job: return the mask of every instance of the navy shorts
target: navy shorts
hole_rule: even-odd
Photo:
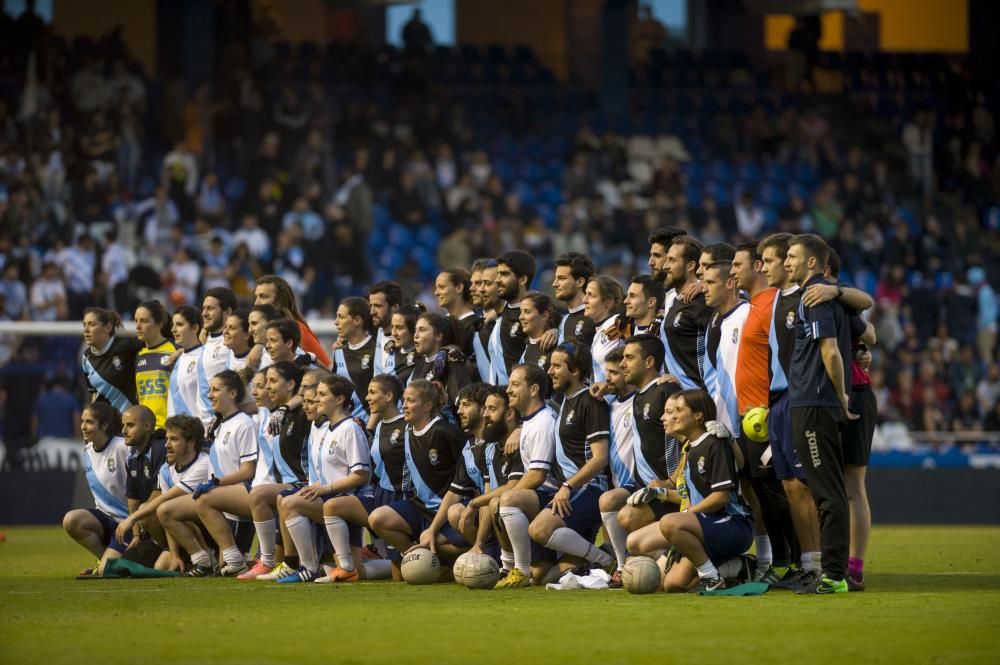
[[[112,549],[120,554],[124,552],[127,548],[132,539],[132,532],[128,534],[124,542],[118,540],[115,533],[119,522],[109,515],[96,508],[87,509],[89,513],[95,517],[101,525],[102,529],[101,539],[103,547]]]
[[[768,415],[768,428],[772,458],[772,462],[775,474],[779,480],[790,480],[794,478],[805,481],[805,471],[794,448],[794,440],[792,433],[788,394],[786,390],[770,407]]]
[[[743,554],[748,550],[753,541],[754,528],[752,519],[746,516],[737,516],[722,514],[695,513],[702,529],[706,551],[713,563],[718,564]]]
[[[668,514],[679,512],[680,506],[677,504],[667,501],[662,502],[658,501],[652,501],[651,503],[647,504],[654,514],[654,518],[658,521]]]
[[[563,519],[565,526],[573,530],[589,542],[593,543],[602,524],[599,506],[599,499],[603,491],[592,485],[587,486],[574,492],[571,497],[572,512]],[[557,562],[564,554],[548,548],[541,544],[532,542],[532,561],[540,561]],[[555,492],[540,488],[536,489],[541,509],[550,508]]]
[[[230,520],[227,518],[233,533],[235,542],[240,551],[246,553],[250,551],[253,540],[256,534],[255,526],[252,521],[240,521]]]
[[[430,526],[432,519],[421,506],[417,505],[415,498],[389,503],[388,507],[394,511],[405,521],[415,542],[419,538],[421,533]],[[466,547],[471,546],[456,529],[445,523],[438,533],[443,536],[451,544],[457,547]]]

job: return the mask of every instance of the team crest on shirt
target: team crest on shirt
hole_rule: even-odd
[[[191,374],[196,369],[196,365],[195,363],[191,363],[190,365],[189,363],[187,370],[187,374]]]
[[[794,325],[795,315],[794,311],[790,310],[787,314],[785,324],[787,329],[792,329]]]
[[[161,356],[160,361],[161,366],[166,366],[168,363],[168,356]]]
[[[406,361],[407,365],[411,365],[414,363],[415,353],[415,352],[410,351],[412,352],[407,353],[406,356]]]
[[[227,445],[231,435],[231,432],[227,431],[224,437],[221,445],[225,446],[226,445]]]
[[[566,421],[565,421],[567,425],[571,425],[575,416],[575,409],[571,409],[569,413],[567,414]]]
[[[398,445],[400,436],[401,430],[397,429],[392,431],[389,437],[389,443],[393,446]]]
[[[362,356],[361,362],[361,370],[365,370],[369,369],[371,360],[371,355],[367,353]]]
[[[672,324],[674,328],[676,328],[680,326],[683,316],[683,312],[679,312],[676,316]]]
[[[149,464],[144,464],[143,469],[144,475],[147,480],[151,480],[152,474],[151,468]]]
[[[739,328],[735,328],[733,331],[732,338],[732,342],[733,344],[737,344],[739,340]]]
[[[697,463],[697,467],[699,474],[704,474],[705,470],[705,460],[704,456],[699,456]]]
[[[630,428],[632,424],[632,414],[630,413],[626,413],[623,420],[625,429],[626,428]]]
[[[107,468],[110,473],[114,473],[116,470],[116,460],[112,457],[107,458]]]
[[[429,462],[433,465],[437,465],[439,461],[438,451],[432,448],[428,452],[428,456]]]
[[[584,320],[581,319],[576,325],[574,330],[575,336],[579,337],[582,333],[584,325]]]
[[[286,430],[286,436],[290,437],[293,433],[295,423],[293,421],[288,424],[288,426]]]
[[[547,356],[545,355],[541,355],[543,356],[540,356],[537,363],[540,368],[545,369],[546,364],[547,360]]]
[[[117,356],[112,357],[112,365],[116,371],[120,371],[122,368],[122,360]]]
[[[512,326],[509,334],[512,338],[517,336],[520,326],[519,322],[515,322]]]
[[[648,403],[644,405],[643,412],[643,420],[647,422],[650,418],[651,404]]]

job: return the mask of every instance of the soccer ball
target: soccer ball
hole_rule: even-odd
[[[768,413],[768,409],[764,407],[755,407],[748,411],[744,416],[742,422],[743,433],[752,441],[759,443],[764,443],[768,441],[768,427],[767,423]]]
[[[493,558],[487,555],[475,552],[467,552],[457,558],[452,569],[454,577],[457,583],[470,589],[492,589],[500,578],[499,567]]]
[[[404,580],[409,584],[420,585],[432,584],[440,580],[441,566],[438,557],[427,548],[419,548],[411,551],[403,557],[401,564],[401,573]]]
[[[635,594],[648,594],[656,592],[661,586],[662,575],[659,567],[652,558],[641,556],[629,558],[622,570],[622,582],[625,589],[629,592]]]

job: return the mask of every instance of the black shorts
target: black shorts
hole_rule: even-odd
[[[867,466],[869,461],[877,414],[877,401],[873,390],[868,387],[863,387],[859,389],[852,390],[849,403],[851,412],[860,416],[857,420],[849,421],[842,426],[841,433],[844,461],[845,465]]]
[[[738,471],[738,476],[745,480],[770,477],[774,475],[774,470],[771,459],[774,455],[768,456],[766,464],[762,459],[770,446],[768,441],[760,443],[750,440],[743,431],[741,426],[736,436],[736,443],[743,457],[743,464]]]

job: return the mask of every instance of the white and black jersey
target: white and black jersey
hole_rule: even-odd
[[[613,314],[595,325],[595,332],[591,347],[591,352],[593,368],[593,381],[602,382],[606,380],[605,363],[606,356],[613,350],[624,345],[624,341],[618,329],[619,314]]]
[[[520,304],[507,303],[497,322],[490,336],[488,348],[491,370],[489,383],[496,385],[504,385],[508,383],[510,371],[519,360],[523,353],[527,342],[527,338],[520,329],[519,317],[520,313]]]
[[[252,347],[245,352],[245,353],[238,355],[231,349],[227,349],[228,353],[225,368],[238,372],[245,368],[247,365],[247,359],[252,348]]]
[[[581,305],[570,309],[562,318],[558,328],[558,341],[560,344],[566,341],[574,339],[586,346],[590,346],[593,341],[595,333],[595,325],[593,321],[583,313],[585,305]]]
[[[504,485],[510,480],[522,477],[524,473],[523,461],[519,451],[509,455],[504,452],[504,442],[497,443],[491,442],[486,445],[485,456],[487,466],[489,473],[488,479],[490,484],[490,491],[494,490]]]
[[[410,486],[405,458],[405,432],[406,424],[401,414],[389,420],[382,420],[376,425],[371,450],[372,467],[379,486],[388,493],[396,493],[403,492],[405,487]]]
[[[556,434],[556,463],[553,467],[553,474],[557,483],[565,482],[579,471],[592,457],[591,444],[598,441],[608,441],[610,437],[610,412],[608,404],[603,400],[595,398],[590,394],[588,384],[564,398],[559,413]],[[607,490],[607,479],[602,470],[588,482],[603,490]]]
[[[491,379],[491,366],[489,350],[489,343],[496,321],[484,321],[482,325],[475,334],[472,341],[473,345],[473,356],[476,369],[482,382],[489,383]]]
[[[636,444],[634,454],[637,482],[643,486],[648,486],[652,481],[669,479],[677,468],[680,458],[680,444],[675,438],[665,434],[661,420],[666,402],[669,397],[681,389],[672,382],[660,383],[655,378],[637,391],[633,400],[633,425],[636,435]]]
[[[477,331],[481,326],[481,317],[479,313],[475,311],[469,311],[454,319],[454,327],[457,338],[456,342],[458,346],[467,357],[471,357],[473,353],[473,340]]]
[[[426,357],[418,354],[411,374],[408,380],[407,385],[413,381],[421,379],[429,381],[438,381],[444,386],[449,405],[453,407],[457,405],[458,394],[462,388],[472,383],[466,364],[446,360],[443,365],[444,376],[440,375],[441,368],[435,368],[435,357]]]
[[[770,391],[773,396],[788,390],[788,378],[791,368],[791,361],[795,346],[796,322],[802,291],[800,286],[796,284],[777,293],[774,302],[769,339],[771,362],[771,380]]]
[[[320,442],[318,448],[319,461],[316,466],[319,475],[318,482],[325,485],[331,484],[341,480],[358,471],[370,473],[371,468],[370,449],[366,433],[363,428],[354,421],[353,417],[349,416],[335,423],[327,423],[320,432]],[[354,494],[357,489],[348,492]]]
[[[411,347],[410,349],[400,350],[396,350],[391,354],[392,360],[390,364],[392,371],[400,381],[403,386],[407,385],[416,365],[419,354]]]
[[[660,335],[665,348],[665,361],[667,372],[677,378],[683,389],[704,388],[704,373],[702,365],[704,359],[706,331],[713,312],[705,303],[703,295],[699,295],[690,302],[682,302],[678,297],[671,298],[662,323]]]
[[[187,464],[182,466],[166,464],[162,465],[158,476],[160,492],[165,493],[174,487],[180,487],[186,494],[192,494],[198,486],[208,481],[211,475],[211,465],[208,453],[200,452]]]
[[[102,349],[96,350],[89,347],[83,352],[82,368],[89,392],[95,395],[97,400],[110,404],[121,412],[138,403],[136,394],[135,365],[136,355],[145,346],[134,337],[111,337]]]
[[[555,490],[559,487],[554,478],[553,469],[555,463],[557,430],[558,426],[558,414],[549,405],[544,405],[536,411],[522,418],[521,428],[519,438],[519,447],[522,460],[522,475],[531,470],[544,470],[548,476],[542,486],[548,489]],[[507,477],[514,478],[519,477],[514,473],[509,473]]]
[[[376,348],[376,338],[370,334],[361,342],[355,345],[346,344],[334,351],[334,373],[349,379],[355,386],[353,416],[364,419],[368,417],[367,405],[363,398],[367,393],[369,384],[374,374],[374,360]]]
[[[633,392],[624,397],[618,397],[610,403],[611,415],[611,432],[609,444],[609,463],[613,487],[620,488],[634,489],[635,484],[634,475],[634,451],[637,439],[636,433],[633,425],[633,401],[636,393]]]
[[[416,504],[423,509],[427,516],[432,516],[440,506],[441,500],[450,488],[458,465],[463,464],[464,457],[462,451],[465,445],[465,436],[459,429],[442,418],[436,417],[418,431],[408,426],[405,432],[405,455],[411,487],[403,489],[412,490]]]
[[[221,422],[216,429],[210,451],[210,458],[213,474],[218,478],[238,471],[243,462],[256,462],[258,455],[258,426],[250,416],[240,411],[236,411]]]
[[[118,521],[125,519],[128,515],[126,492],[127,466],[128,449],[122,437],[115,436],[108,439],[102,447],[98,450],[92,441],[85,444],[84,465],[85,475],[97,509]]]
[[[230,349],[223,344],[223,332],[218,333],[207,335],[206,339],[204,343],[203,364],[205,373],[208,379],[212,378],[222,371],[228,368],[230,353]]]

